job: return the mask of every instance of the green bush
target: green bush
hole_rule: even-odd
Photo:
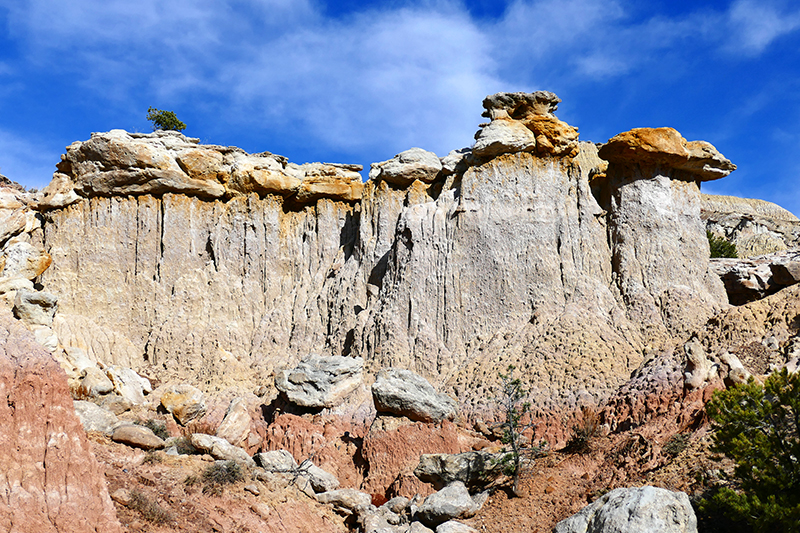
[[[170,111],[161,110],[150,107],[148,109],[147,119],[153,123],[153,130],[168,130],[181,131],[187,128],[186,124],[179,120],[174,112]]]
[[[533,458],[543,454],[547,451],[547,444],[544,440],[537,444],[532,444],[523,434],[535,426],[531,421],[531,404],[522,400],[528,393],[523,387],[519,378],[513,379],[514,365],[508,365],[508,374],[499,373],[502,385],[498,401],[505,419],[499,426],[503,431],[501,441],[506,446],[497,459],[493,467],[500,470],[504,475],[512,477],[512,494],[516,497],[521,496],[519,483],[523,467]]]
[[[710,258],[738,258],[738,253],[735,245],[724,238],[718,237],[709,231],[706,231],[710,249]]]
[[[707,411],[713,423],[714,432],[712,450],[724,454],[735,462],[733,486],[719,488],[707,501],[701,503],[700,508],[723,508],[733,520],[747,521],[758,532],[800,532],[800,419],[800,374],[790,374],[784,369],[768,377],[763,387],[751,378],[748,383],[717,392],[707,406]]]

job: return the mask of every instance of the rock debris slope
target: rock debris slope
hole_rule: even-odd
[[[178,133],[128,134],[117,129],[68,146],[52,182],[35,204],[43,219],[42,243],[54,262],[40,281],[59,301],[52,327],[63,346],[83,349],[91,360],[128,367],[166,381],[179,378],[206,390],[271,383],[271,376],[312,354],[363,357],[367,386],[380,368],[392,366],[417,372],[460,399],[464,414],[480,410],[498,373],[513,363],[520,368],[539,408],[567,408],[604,399],[646,356],[700,324],[728,302],[720,280],[709,272],[699,182],[723,177],[735,167],[706,142],[688,142],[670,128],[642,129],[620,134],[603,147],[578,141],[578,130],[555,117],[559,99],[553,93],[498,93],[483,101],[489,123],[481,126],[474,148],[458,150],[441,159],[417,147],[372,167],[369,180],[362,185],[357,165],[295,164],[271,153],[247,154],[237,148],[203,145]]]

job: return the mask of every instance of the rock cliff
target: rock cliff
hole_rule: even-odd
[[[233,147],[205,146],[178,133],[128,134],[117,129],[68,146],[52,182],[35,204],[42,217],[41,243],[53,262],[39,281],[60,300],[52,327],[63,346],[83,349],[91,360],[132,368],[161,381],[188,380],[205,390],[269,385],[275,372],[311,354],[361,356],[370,381],[381,367],[394,366],[416,371],[459,399],[468,414],[484,405],[497,374],[513,363],[522,370],[538,408],[570,407],[600,401],[650,353],[685,335],[728,302],[720,280],[710,271],[698,183],[724,176],[736,167],[705,142],[688,142],[670,128],[640,129],[618,135],[601,148],[578,140],[577,129],[554,117],[559,100],[552,92],[495,94],[484,101],[486,118],[473,148],[455,151],[442,159],[417,147],[372,167],[369,180],[362,185],[357,165],[294,164],[268,152],[252,155]]]

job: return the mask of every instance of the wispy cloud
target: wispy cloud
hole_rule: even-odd
[[[737,0],[732,4],[728,14],[729,39],[726,44],[728,50],[753,56],[763,53],[774,41],[787,34],[800,30],[800,10],[795,3],[772,1]]]

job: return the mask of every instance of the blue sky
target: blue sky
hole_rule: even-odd
[[[208,143],[238,146],[250,152],[271,151],[298,163],[313,161],[357,163],[367,166],[416,145],[441,155],[470,144],[480,121],[482,97],[498,91],[552,90],[563,99],[557,115],[580,129],[582,139],[600,142],[633,127],[672,126],[690,140],[708,140],[740,167],[729,177],[703,186],[706,192],[764,198],[800,214],[800,4],[793,0],[745,0],[706,2],[607,0],[421,1],[225,0],[0,0],[0,173],[33,188],[46,185],[66,144],[112,128],[149,132],[148,106],[172,110],[189,126],[185,133]]]

